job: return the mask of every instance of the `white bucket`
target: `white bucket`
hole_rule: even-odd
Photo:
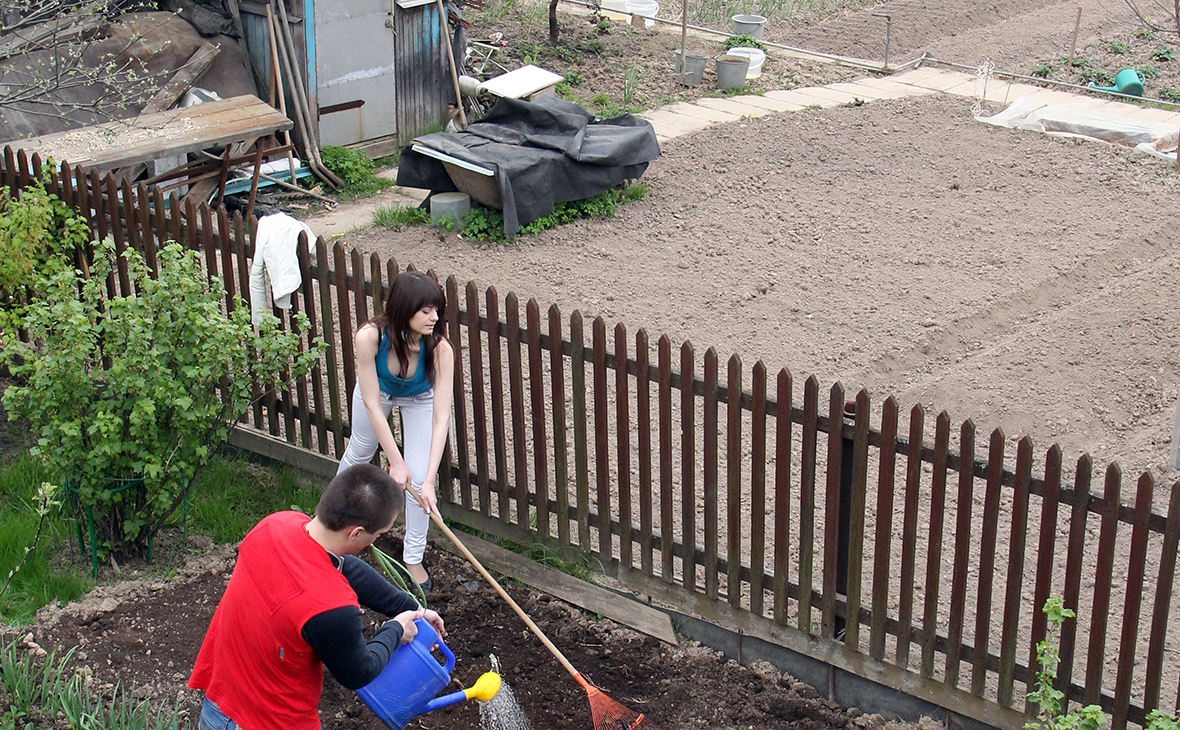
[[[645,18],[644,26],[651,27],[656,24],[652,18],[658,15],[659,8],[659,4],[653,0],[626,0],[626,10],[634,15]]]
[[[759,49],[751,47],[735,47],[726,52],[731,55],[739,55],[744,56],[750,59],[750,63],[746,78],[749,79],[759,78],[761,75],[761,70],[765,57],[765,52]]]
[[[626,0],[601,0],[600,4],[601,14],[605,17],[611,20],[629,22],[629,16],[627,13],[627,5]]]

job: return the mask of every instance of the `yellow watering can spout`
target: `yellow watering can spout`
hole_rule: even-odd
[[[490,701],[500,690],[502,682],[500,675],[495,672],[487,672],[480,676],[476,683],[470,688],[464,691],[468,699],[477,699],[484,702]]]

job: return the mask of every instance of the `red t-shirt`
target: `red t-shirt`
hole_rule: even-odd
[[[325,549],[312,539],[304,527],[311,519],[302,513],[291,511],[272,514],[257,524],[241,543],[236,566],[206,635],[188,685],[201,690],[244,730],[318,730],[320,723],[317,708],[323,685],[323,665],[316,653],[300,634],[306,621],[319,613],[350,605],[359,608],[358,598],[343,575],[335,568]]]

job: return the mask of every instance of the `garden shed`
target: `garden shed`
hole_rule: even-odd
[[[446,37],[435,0],[285,0],[298,57],[304,62],[309,95],[321,145],[361,145],[372,157],[387,154],[428,128],[446,121],[448,101],[453,101],[453,88],[446,53]],[[264,80],[271,77],[270,41],[265,3],[241,0],[239,7],[252,62]]]

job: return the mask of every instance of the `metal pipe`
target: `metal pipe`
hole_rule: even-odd
[[[890,14],[879,12],[872,12],[871,17],[881,17],[886,19],[886,29],[885,46],[883,67],[888,68],[889,53],[891,33],[891,18]]]

